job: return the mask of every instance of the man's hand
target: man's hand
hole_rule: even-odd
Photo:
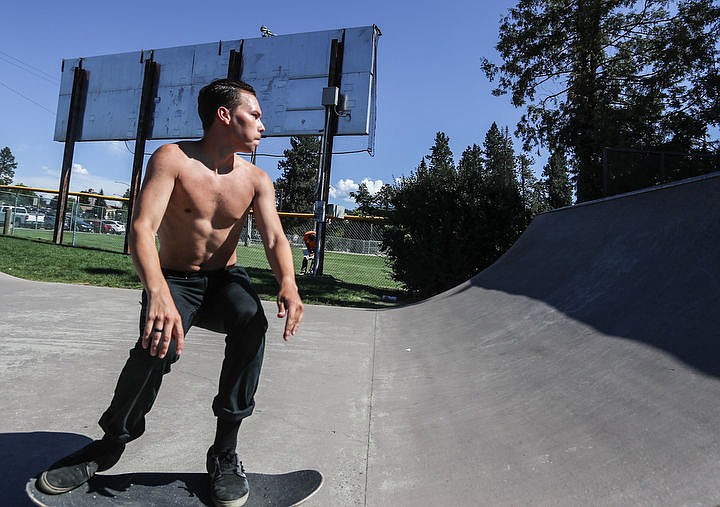
[[[304,310],[302,302],[296,287],[286,288],[281,288],[277,299],[278,311],[277,318],[283,318],[287,316],[283,336],[284,341],[288,341],[290,337],[296,333],[303,316]]]
[[[180,316],[169,293],[152,296],[148,293],[147,318],[142,337],[142,345],[144,349],[150,348],[150,355],[164,358],[169,348],[171,339],[176,339],[176,354],[180,355],[184,345],[184,333]]]

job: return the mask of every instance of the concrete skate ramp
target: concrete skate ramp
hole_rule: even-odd
[[[498,262],[462,286],[417,305],[381,314],[376,332],[367,505],[719,505],[720,498],[720,178],[713,176],[538,216],[513,248]]]
[[[330,507],[355,505],[376,507],[437,506],[720,505],[720,177],[714,176],[540,215],[510,251],[493,266],[461,286],[419,304],[389,311],[307,306],[302,331],[287,344],[281,342],[282,321],[274,318],[274,303],[264,303],[270,324],[256,412],[241,427],[239,451],[250,473],[272,477],[304,469],[317,469],[325,475],[325,485],[307,505]],[[0,274],[0,477],[5,505],[28,505],[23,489],[28,477],[100,433],[95,423],[110,399],[118,373],[137,334],[138,291],[31,282]],[[211,409],[223,347],[222,335],[195,328],[189,333],[183,357],[168,375],[147,424],[147,434],[131,444],[111,474],[152,473],[160,480],[173,481],[179,474],[203,474],[205,452],[213,436],[214,420]],[[270,504],[251,488],[249,507]]]

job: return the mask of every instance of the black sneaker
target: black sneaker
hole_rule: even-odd
[[[249,495],[249,486],[242,463],[239,461],[237,453],[231,449],[215,455],[213,446],[208,451],[206,464],[210,480],[211,497],[216,507],[239,507],[245,504]]]
[[[96,440],[52,465],[49,469],[40,475],[36,483],[38,489],[47,494],[59,494],[67,492],[85,483],[97,472],[107,470],[117,463],[125,448],[125,444],[112,442],[104,440]]]

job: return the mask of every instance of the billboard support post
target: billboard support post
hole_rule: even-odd
[[[334,136],[337,132],[338,124],[337,106],[339,101],[339,91],[341,84],[343,57],[344,40],[332,39],[331,46],[328,80],[328,87],[323,90],[323,98],[322,102],[325,109],[325,124],[322,136],[320,162],[318,170],[315,209],[316,251],[311,270],[312,275],[322,275],[324,267],[324,256],[327,233],[327,221],[326,210],[329,198],[330,177]]]
[[[237,81],[241,80],[243,67],[242,61],[243,45],[244,41],[240,41],[240,46],[239,50],[232,49],[230,52],[228,62],[228,69],[227,78],[233,80]]]
[[[128,229],[131,224],[135,201],[138,194],[141,182],[146,142],[151,131],[155,96],[159,75],[159,65],[150,58],[144,61],[144,69],[143,82],[138,117],[132,172],[130,182],[127,221]],[[124,253],[129,253],[128,235],[126,232],[124,243]]]
[[[88,72],[82,68],[82,60],[78,60],[78,65],[74,68],[72,89],[67,122],[66,136],[57,203],[56,208],[56,217],[54,228],[53,240],[55,244],[62,244],[67,201],[69,193],[70,180],[74,154],[75,141],[79,138],[87,90]]]

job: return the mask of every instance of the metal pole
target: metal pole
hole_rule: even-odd
[[[318,176],[318,193],[315,205],[316,227],[316,235],[317,239],[316,250],[311,271],[312,275],[323,275],[324,259],[327,231],[325,210],[327,206],[329,195],[333,142],[338,126],[338,117],[336,109],[337,103],[331,104],[325,103],[325,119]],[[344,42],[344,31],[342,40],[332,39],[331,44],[331,49],[328,79],[328,88],[340,88],[341,84]]]
[[[316,199],[314,212],[315,218],[316,243],[312,266],[310,271],[312,275],[322,275],[324,263],[324,251],[326,235],[326,213],[327,195],[324,191],[326,178],[329,177],[327,167],[330,162],[326,156],[329,144],[331,153],[332,147],[331,137],[329,134],[331,127],[331,106],[326,106],[325,122],[321,145],[320,164],[318,172],[318,191]]]
[[[252,216],[248,212],[246,220],[246,235],[244,243],[246,247],[250,246],[252,237]],[[256,165],[257,148],[251,153],[251,164]]]
[[[13,225],[14,218],[13,207],[7,205],[5,213],[5,220],[3,226],[3,234],[8,235],[12,234],[14,223]]]
[[[79,135],[84,112],[84,108],[88,77],[86,71],[82,69],[82,59],[74,70],[73,84],[68,117],[63,158],[56,210],[56,219],[53,239],[55,244],[62,244],[63,240],[65,214],[70,182],[71,173],[75,142]]]
[[[76,198],[74,202],[70,221],[70,225],[72,232],[72,245],[75,246],[76,244],[77,221],[78,215],[78,198]]]
[[[130,183],[127,217],[127,224],[124,243],[124,253],[129,253],[128,235],[133,213],[135,201],[140,188],[146,141],[151,131],[152,122],[159,71],[159,64],[153,61],[151,56],[145,63],[142,92],[139,107],[134,156],[132,172]]]
[[[243,62],[242,58],[244,45],[244,40],[241,40],[239,50],[230,50],[228,61],[228,69],[227,78],[237,81],[241,80],[242,76],[243,66]]]

